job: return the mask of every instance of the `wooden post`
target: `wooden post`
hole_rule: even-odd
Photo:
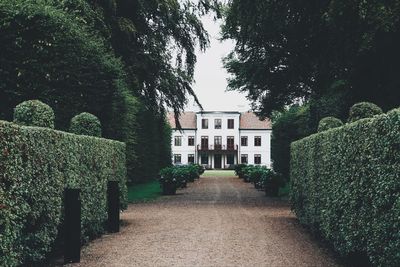
[[[107,192],[108,212],[108,231],[112,233],[120,232],[119,231],[120,211],[120,207],[119,188],[118,181],[109,181],[108,184]]]
[[[64,205],[65,209],[64,230],[65,228],[64,237],[64,263],[76,263],[80,262],[81,242],[81,210],[80,189],[65,189],[65,194]]]

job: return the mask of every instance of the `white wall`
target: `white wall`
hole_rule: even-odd
[[[222,136],[222,145],[226,146],[227,142],[227,136],[234,136],[234,142],[235,146],[239,144],[239,113],[197,113],[197,139],[196,143],[201,145],[201,136],[208,136],[209,145],[214,145],[214,136]],[[215,129],[214,120],[216,119],[222,119],[222,124],[221,129]],[[202,119],[208,119],[208,129],[202,129]],[[228,129],[228,119],[234,119],[234,129]]]
[[[240,137],[247,136],[248,140],[248,146],[240,146],[239,153],[239,163],[241,159],[241,154],[248,154],[248,164],[254,164],[254,154],[261,154],[261,165],[265,165],[271,167],[271,130],[240,130]],[[254,136],[261,136],[261,146],[254,146]]]
[[[181,163],[184,164],[188,164],[188,155],[190,154],[194,154],[196,161],[196,131],[194,130],[182,130],[182,132],[181,132],[177,130],[173,130],[171,143],[172,151],[172,162],[174,162],[174,154],[181,154]],[[181,136],[182,138],[182,146],[175,146],[175,136]],[[193,146],[188,146],[188,140],[189,136],[194,136],[195,138],[195,145]]]

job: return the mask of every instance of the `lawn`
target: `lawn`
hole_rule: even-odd
[[[220,176],[221,177],[225,177],[236,176],[233,170],[206,170],[202,176],[205,177],[216,177]]]
[[[132,185],[128,187],[128,201],[131,203],[140,202],[144,202],[148,201],[153,200],[161,196],[161,190],[160,185],[158,181],[153,181],[146,183],[142,184]]]

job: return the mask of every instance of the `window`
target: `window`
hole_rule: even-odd
[[[227,164],[232,165],[234,164],[234,155],[227,155]]]
[[[248,162],[248,155],[246,154],[242,154],[241,157],[241,163],[243,164],[247,164]]]
[[[181,163],[181,154],[174,154],[174,163],[177,164]]]
[[[208,119],[202,119],[202,129],[208,129]]]
[[[214,139],[214,145],[215,149],[221,149],[222,147],[222,137],[220,136],[215,136]]]
[[[174,142],[175,146],[181,146],[182,144],[182,137],[180,136],[175,136],[175,141]]]
[[[208,149],[208,144],[209,146],[208,141],[208,136],[202,136],[201,139],[201,147],[204,151],[204,149]]]
[[[188,157],[188,163],[190,164],[194,164],[194,154],[189,154]]]
[[[261,155],[259,154],[255,154],[254,157],[254,164],[261,164]]]
[[[189,136],[188,139],[188,146],[194,146],[194,136]]]
[[[227,139],[227,149],[230,150],[234,150],[234,137],[232,136],[228,136]]]
[[[254,146],[261,146],[261,136],[255,136],[254,141]]]
[[[242,136],[241,139],[241,146],[248,146],[248,137],[246,136]]]
[[[203,154],[202,156],[201,154],[201,164],[208,164],[208,155]]]
[[[234,119],[228,119],[228,129],[234,129]]]
[[[214,121],[214,125],[215,129],[221,129],[222,120],[220,119],[215,119]]]

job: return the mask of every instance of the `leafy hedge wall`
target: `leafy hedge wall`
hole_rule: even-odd
[[[13,266],[23,263],[38,261],[44,258],[54,245],[56,238],[62,240],[63,202],[64,187],[81,188],[82,214],[82,232],[83,242],[104,232],[107,215],[106,208],[106,193],[108,180],[119,180],[120,184],[122,209],[127,206],[127,197],[125,157],[125,145],[119,142],[93,137],[75,135],[46,128],[19,126],[8,122],[0,121],[0,262],[6,266]]]
[[[367,255],[370,261],[377,266],[400,266],[400,128],[400,108],[373,118],[364,119],[316,134],[292,143],[291,150],[291,198],[292,206],[301,223],[308,225],[310,229],[320,234],[333,245],[335,249],[343,255]]]

